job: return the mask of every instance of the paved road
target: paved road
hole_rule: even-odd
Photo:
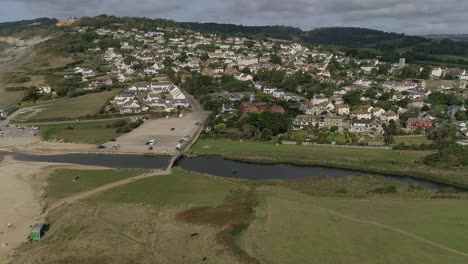
[[[22,123],[19,123],[19,125],[27,126],[31,126],[50,125],[62,124],[77,123],[90,123],[97,122],[110,121],[126,119],[131,118],[145,117],[142,115],[138,115],[136,116],[117,117],[113,118],[95,119],[79,120],[81,121],[77,122],[72,120],[65,121],[45,122]]]

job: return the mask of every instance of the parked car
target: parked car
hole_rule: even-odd
[[[104,149],[107,147],[103,145],[99,145],[98,144],[97,149]]]
[[[175,128],[171,128],[170,131],[175,131]]]
[[[118,141],[114,138],[109,141],[113,142]]]
[[[201,122],[196,122],[195,125],[200,126],[201,124]]]
[[[118,144],[111,147],[113,148],[111,149],[116,150],[120,148],[120,144]]]
[[[153,147],[151,146],[147,149],[150,151],[154,150],[153,149]]]

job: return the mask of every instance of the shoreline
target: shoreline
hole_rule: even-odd
[[[6,244],[0,247],[0,263],[8,263],[10,257],[20,245],[26,242],[32,225],[44,221],[43,214],[44,210],[47,206],[46,193],[47,179],[52,172],[61,169],[109,169],[103,167],[78,165],[74,164],[53,164],[37,162],[28,162],[15,160],[11,155],[5,155],[0,162],[0,210],[3,214],[0,214],[0,245]],[[8,227],[9,223],[13,226]]]
[[[468,183],[459,182],[448,179],[439,178],[430,174],[421,173],[415,174],[410,171],[403,171],[387,169],[364,168],[357,166],[340,163],[327,162],[299,161],[291,161],[286,159],[265,157],[266,156],[256,156],[245,154],[231,154],[209,153],[192,153],[184,155],[185,157],[212,156],[220,156],[228,160],[230,160],[250,163],[269,164],[284,164],[296,166],[313,166],[334,169],[340,169],[349,170],[362,173],[377,174],[385,176],[403,177],[407,177],[420,180],[423,180],[434,183],[462,189],[468,190]]]

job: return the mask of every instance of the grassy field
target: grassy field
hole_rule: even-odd
[[[119,90],[114,90],[100,93],[86,95],[72,98],[53,101],[40,105],[43,110],[33,117],[24,121],[31,122],[44,121],[63,118],[64,119],[71,119],[95,114],[106,102],[120,92]],[[22,121],[20,115],[17,121]]]
[[[227,253],[223,245],[218,244],[215,237],[219,229],[208,225],[195,225],[175,220],[175,215],[194,206],[218,206],[232,190],[239,188],[241,184],[220,178],[208,177],[177,170],[171,175],[144,179],[106,192],[82,202],[55,210],[47,217],[52,226],[46,237],[41,242],[23,246],[19,251],[27,253],[16,256],[15,263],[31,264],[36,263],[41,259],[47,259],[47,263],[114,263],[118,264],[135,263],[149,264],[158,263],[203,263],[202,258],[207,257],[209,263],[239,263],[233,256]],[[51,185],[49,189],[62,195],[70,189],[62,190],[65,185],[73,184],[70,179],[61,179],[59,184]],[[84,177],[84,173],[80,173],[84,182],[94,175]],[[194,233],[198,233],[194,238],[190,235]],[[66,174],[72,176],[74,171]],[[104,172],[91,172],[95,174]],[[72,193],[77,191],[73,188]]]
[[[22,92],[12,92],[6,91],[3,89],[1,89],[0,92],[0,108],[8,106],[17,102],[22,98]]]
[[[394,145],[397,145],[401,143],[408,145],[416,145],[425,144],[429,144],[433,143],[429,140],[428,140],[426,136],[422,135],[417,135],[419,136],[395,136],[394,138],[395,142]]]
[[[49,263],[203,263],[204,257],[208,263],[357,263],[466,263],[468,259],[468,234],[461,231],[468,228],[468,213],[466,209],[466,194],[453,194],[453,199],[428,199],[429,195],[437,195],[434,191],[414,189],[397,184],[396,193],[376,194],[367,190],[396,184],[378,178],[354,177],[336,180],[324,178],[299,180],[292,182],[257,182],[241,181],[201,175],[176,169],[172,175],[148,178],[110,190],[81,202],[59,208],[51,213],[47,218],[52,227],[40,242],[24,245],[19,250],[14,263],[33,264],[44,258]],[[62,197],[126,177],[133,172],[117,171],[83,171],[63,170],[53,175],[49,181],[49,197]],[[74,184],[71,180],[75,174],[81,174],[80,182]],[[344,185],[350,191],[337,193]]]
[[[48,177],[46,192],[47,190],[48,200],[52,202],[71,195],[81,192],[96,188],[103,185],[113,182],[136,176],[144,173],[146,170],[138,169],[105,170],[83,170],[65,169],[56,171]],[[73,181],[75,177],[79,177],[78,181]]]
[[[281,162],[310,165],[316,165],[350,169],[386,174],[409,176],[462,186],[468,186],[468,168],[435,169],[427,166],[422,163],[424,156],[428,154],[427,152],[415,151],[401,151],[381,149],[355,148],[346,148],[315,145],[309,146],[287,145],[276,145],[271,143],[230,141],[211,139],[200,139],[193,148],[193,154],[202,155],[211,155],[209,154],[221,155],[233,159],[264,162]]]
[[[257,208],[257,218],[241,236],[240,243],[249,255],[256,258],[262,263],[408,263],[467,263],[468,255],[461,255],[468,252],[468,247],[462,243],[468,240],[468,235],[460,231],[467,227],[468,214],[463,208],[465,202],[444,200],[438,201],[413,200],[409,201],[384,198],[370,200],[329,198],[314,197],[296,193],[286,189],[266,189],[261,194],[263,198]],[[451,249],[461,251],[461,254],[452,252]]]
[[[175,170],[175,172],[171,175],[157,177],[145,179],[122,187],[115,191],[109,191],[88,200],[98,204],[105,202],[110,203],[123,203],[127,204],[142,203],[163,206],[200,206],[205,205],[212,206],[219,205],[231,189],[235,188],[237,184],[231,181],[220,178],[211,177],[207,177],[192,173],[188,173],[181,170]]]
[[[63,140],[67,142],[94,144],[98,145],[106,142],[113,138],[117,138],[120,134],[116,133],[116,129],[112,127],[107,127],[116,121],[90,122],[82,122],[76,123],[76,122],[65,124],[49,125],[45,125],[41,126],[41,135],[43,139],[47,141],[56,140]]]

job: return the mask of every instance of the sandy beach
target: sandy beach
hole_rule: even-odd
[[[56,169],[67,168],[74,168],[78,169],[91,168],[97,169],[93,167],[60,164],[51,165],[46,163],[26,162],[20,162],[15,160],[9,156],[5,156],[0,165],[0,263],[6,263],[9,256],[15,248],[26,242],[32,225],[41,221],[40,216],[43,209],[43,195],[47,177]]]

